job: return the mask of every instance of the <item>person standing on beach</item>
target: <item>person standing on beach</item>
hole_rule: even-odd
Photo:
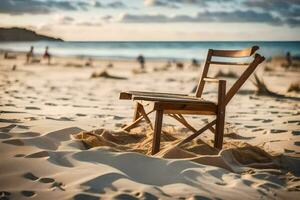
[[[30,59],[32,59],[34,54],[34,47],[32,46],[31,45],[30,50],[26,55],[26,63],[29,63]]]
[[[48,59],[48,66],[50,64],[51,60],[51,56],[48,51],[50,49],[48,48],[50,47],[46,46],[44,55],[43,56],[44,59]]]
[[[143,55],[139,55],[137,58],[137,60],[140,64],[142,70],[144,70],[145,66],[145,59]]]
[[[287,64],[287,68],[290,68],[292,65],[292,60],[291,53],[289,52],[287,52],[286,57]]]

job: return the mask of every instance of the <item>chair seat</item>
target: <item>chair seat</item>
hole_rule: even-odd
[[[179,113],[182,114],[197,114],[212,115],[216,114],[217,107],[216,103],[209,101],[204,100],[200,98],[192,97],[187,98],[183,97],[161,97],[139,96],[135,96],[135,95],[131,98],[135,101],[145,101],[152,102],[153,104],[153,109],[156,110],[164,110],[164,113],[167,114]]]

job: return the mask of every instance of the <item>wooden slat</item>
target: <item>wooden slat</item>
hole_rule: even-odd
[[[175,110],[164,110],[164,113],[167,114],[178,114],[193,115],[216,115],[216,111],[211,111],[195,110],[177,110],[173,109]]]
[[[239,58],[252,56],[259,48],[258,46],[253,46],[253,47],[242,50],[212,50],[212,56],[223,57],[228,57]]]
[[[209,64],[220,65],[241,65],[239,66],[243,65],[247,66],[251,63],[245,62],[228,62],[214,61],[209,61]]]
[[[217,106],[213,103],[209,104],[202,103],[204,104],[199,103],[195,103],[191,102],[190,103],[176,102],[155,102],[153,108],[154,109],[156,110],[161,109],[165,110],[165,112],[178,110],[179,111],[202,111],[215,112],[216,114],[216,110]]]
[[[161,92],[144,91],[143,91],[127,91],[127,93],[136,94],[142,94],[157,95],[167,95],[182,96],[188,96],[188,94],[179,93],[175,93]]]
[[[137,100],[152,101],[172,102],[177,103],[191,103],[208,104],[213,104],[213,102],[203,100],[199,98],[195,98],[175,97],[161,97],[143,96],[133,96],[133,100]]]
[[[228,103],[232,98],[245,82],[253,72],[259,64],[263,62],[266,59],[257,53],[254,60],[249,66],[243,73],[240,77],[229,90],[226,95],[225,100],[225,104],[229,104]]]
[[[208,53],[206,59],[206,60],[202,74],[201,79],[199,80],[195,95],[196,97],[200,98],[202,94],[204,87],[205,83],[203,79],[206,77],[207,77],[208,72],[209,68],[209,62],[211,61],[212,55],[212,51],[214,50],[210,49],[209,48]]]
[[[132,99],[133,94],[134,95],[139,96],[144,96],[161,97],[179,97],[194,98],[193,96],[189,96],[188,94],[169,93],[159,93],[155,92],[139,91],[127,91],[125,92],[121,92],[120,95],[120,99]]]

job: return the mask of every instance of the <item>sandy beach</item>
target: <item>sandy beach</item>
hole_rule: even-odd
[[[155,157],[150,155],[152,131],[146,123],[129,133],[121,129],[124,125],[132,121],[134,103],[118,100],[120,91],[133,90],[191,93],[198,81],[203,67],[197,68],[190,67],[190,61],[183,61],[184,67],[181,71],[173,64],[166,69],[167,60],[146,60],[146,72],[140,72],[138,63],[134,60],[120,60],[90,59],[75,57],[54,57],[48,66],[46,61],[26,64],[24,53],[16,53],[17,59],[3,59],[3,51],[0,55],[0,175],[0,199],[164,199],[282,199],[297,200],[300,195],[300,92],[288,91],[290,84],[299,83],[300,69],[286,70],[280,66],[285,62],[283,58],[274,58],[263,63],[256,72],[264,81],[270,90],[280,95],[259,95],[254,84],[249,79],[227,107],[223,150],[219,152],[211,147],[213,136],[208,130],[195,140],[181,147],[177,147],[173,144],[192,133],[167,115],[164,122],[161,150]],[[225,67],[214,67],[211,72],[214,77],[221,69],[224,73],[233,72],[240,74],[244,68]],[[196,117],[187,117],[195,126],[200,128],[210,116]],[[216,100],[216,88],[213,84],[204,94],[206,98]],[[235,79],[226,77],[229,85],[233,83]]]

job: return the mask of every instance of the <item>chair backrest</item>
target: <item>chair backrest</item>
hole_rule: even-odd
[[[197,97],[201,97],[205,84],[205,78],[210,78],[208,77],[207,77],[210,65],[231,65],[241,66],[243,65],[248,67],[246,69],[237,80],[228,91],[226,94],[225,99],[225,104],[227,104],[241,87],[249,77],[254,71],[258,65],[264,61],[265,59],[264,57],[258,54],[254,54],[259,48],[258,46],[253,46],[253,47],[241,50],[219,50],[209,49],[201,78],[197,87],[196,93],[195,96]],[[250,62],[241,62],[215,61],[214,62],[213,57],[222,57],[235,59],[233,58],[242,58],[251,57],[254,55],[254,59]]]

